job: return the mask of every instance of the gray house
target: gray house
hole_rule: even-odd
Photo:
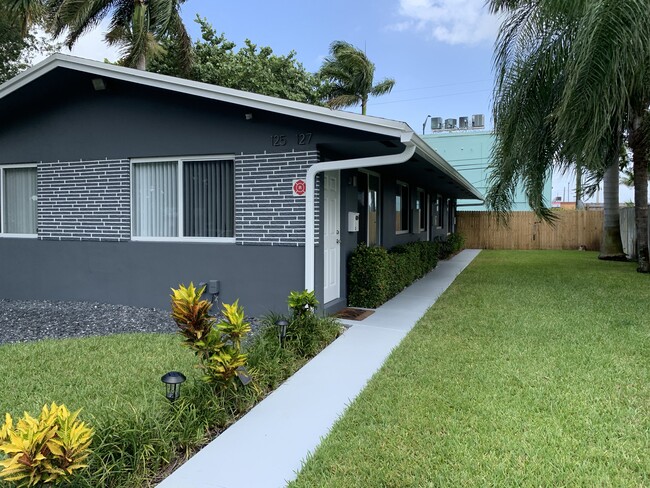
[[[0,298],[98,301],[140,306],[167,307],[171,287],[183,282],[218,281],[222,301],[239,300],[252,315],[285,308],[289,290],[314,289],[328,311],[346,306],[346,258],[359,242],[388,247],[414,240],[426,240],[453,231],[456,198],[481,199],[480,193],[404,123],[323,108],[57,54],[0,86]]]

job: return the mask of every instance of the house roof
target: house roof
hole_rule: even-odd
[[[483,199],[481,193],[477,190],[405,123],[388,119],[352,113],[253,93],[159,74],[61,54],[54,54],[38,64],[28,69],[0,86],[0,100],[48,73],[59,68],[67,69],[175,92],[300,118],[351,129],[359,130],[396,138],[403,142],[412,142],[416,147],[416,153],[452,180],[454,185],[478,199]]]

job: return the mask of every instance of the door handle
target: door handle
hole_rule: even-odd
[[[340,239],[336,239],[336,243],[339,244],[340,244]]]

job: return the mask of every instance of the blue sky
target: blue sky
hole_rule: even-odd
[[[287,54],[292,50],[296,51],[298,60],[311,72],[319,69],[332,41],[344,40],[364,49],[376,66],[376,80],[391,77],[397,81],[391,94],[370,100],[367,114],[406,122],[420,134],[426,115],[454,118],[480,113],[485,114],[486,127],[491,128],[492,56],[494,42],[499,23],[498,19],[488,13],[483,0],[333,0],[325,2],[286,0],[273,2],[257,0],[227,2],[203,0],[189,0],[183,5],[182,15],[193,38],[199,37],[198,25],[193,21],[197,13],[208,20],[218,32],[223,32],[227,38],[241,46],[246,38],[261,46],[269,46],[278,54]],[[101,27],[88,34],[72,52],[77,55],[88,58],[117,60],[119,54],[104,46]],[[553,196],[567,196],[575,184],[573,176],[554,175]],[[622,189],[621,201],[633,199],[631,191]],[[358,107],[347,110],[359,111]]]
[[[287,54],[292,50],[296,51],[298,60],[311,72],[319,69],[332,41],[344,40],[364,49],[376,66],[376,80],[391,77],[397,81],[392,94],[369,101],[368,114],[404,121],[420,133],[427,114],[445,118],[482,113],[486,115],[486,123],[490,126],[489,105],[492,84],[491,59],[494,37],[499,23],[483,7],[484,0],[331,0],[327,2],[281,1],[214,2],[203,0],[189,0],[183,5],[182,15],[193,38],[201,34],[193,18],[198,14],[208,19],[218,32],[222,32],[240,47],[247,38],[259,45],[268,45],[278,54]],[[81,57],[116,60],[119,55],[101,43],[101,29],[90,33],[73,52]]]
[[[450,117],[480,113],[488,114],[492,82],[491,69],[491,54],[497,23],[483,8],[484,0],[378,0],[311,2],[288,0],[280,2],[211,2],[191,0],[183,6],[183,16],[189,21],[197,13],[207,18],[217,30],[239,45],[247,38],[260,45],[268,45],[281,55],[295,49],[298,58],[309,71],[319,70],[332,40],[343,40],[365,50],[376,66],[376,78],[392,77],[397,81],[391,95],[370,100],[368,114],[405,121],[418,131],[427,115]],[[479,36],[468,30],[467,18],[476,18],[475,28],[481,21],[489,25]],[[190,27],[194,36],[199,34],[193,21]]]

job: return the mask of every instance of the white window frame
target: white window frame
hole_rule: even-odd
[[[411,194],[410,191],[410,187],[408,183],[397,180],[395,185],[400,192],[400,197],[402,196],[401,189],[404,186],[407,190],[407,197],[406,202],[402,202],[402,205],[406,205],[406,214],[407,212],[406,221],[406,230],[396,228],[396,235],[401,235],[410,233],[412,215],[410,207],[410,198]],[[395,212],[397,215],[397,210],[395,207]]]
[[[183,171],[183,162],[188,161],[211,161],[222,160],[233,161],[233,166],[235,163],[235,154],[230,155],[194,156],[163,157],[145,158],[131,158],[130,163],[129,179],[131,210],[130,208],[131,228],[131,241],[170,242],[200,242],[223,243],[236,243],[236,237],[199,237],[185,236],[167,237],[135,236],[133,227],[134,221],[133,214],[134,210],[133,199],[133,166],[141,163],[172,162],[177,162],[177,199],[178,203],[177,220],[178,235],[183,233],[183,195],[182,191]],[[233,204],[233,211],[236,216],[236,195]],[[233,192],[235,189],[235,173],[233,169]]]
[[[4,192],[4,174],[6,169],[29,168],[37,168],[37,163],[26,163],[24,164],[0,164],[0,238],[22,238],[33,239],[38,237],[38,232],[31,234],[7,233],[3,233],[4,223],[4,203],[5,199]],[[38,209],[37,211],[37,227],[38,225]],[[38,187],[38,176],[37,178],[37,189]]]

